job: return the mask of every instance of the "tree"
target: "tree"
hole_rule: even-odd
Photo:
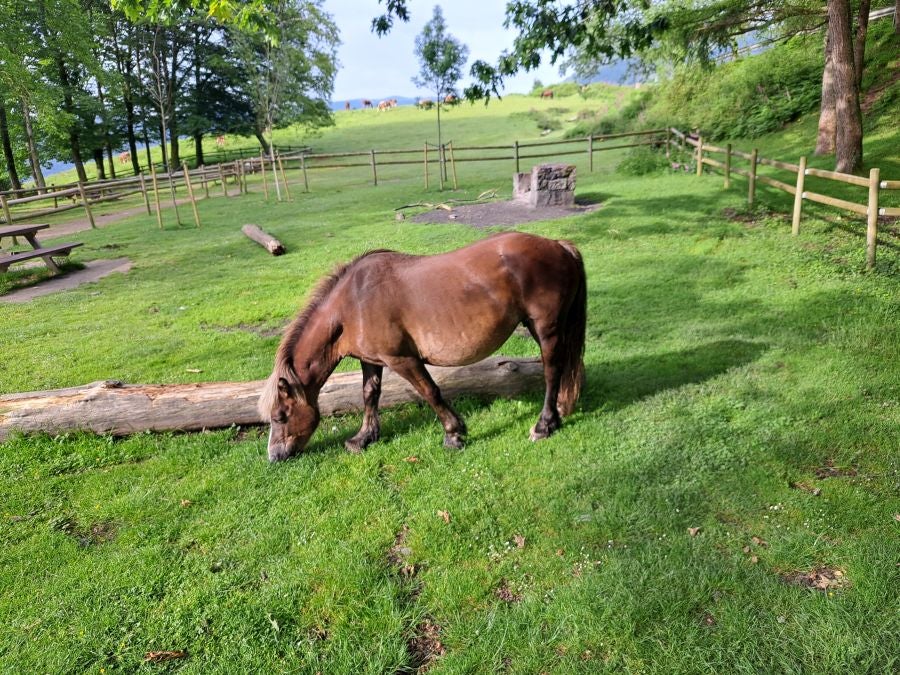
[[[320,0],[280,0],[267,3],[271,26],[269,32],[242,32],[234,34],[234,50],[242,72],[242,83],[236,93],[251,102],[253,112],[253,131],[263,148],[274,161],[273,129],[297,123],[313,127],[331,124],[333,120],[327,102],[331,95],[336,69],[336,50],[339,42],[337,29],[330,16],[321,9]]]
[[[419,60],[421,68],[419,75],[411,79],[416,86],[429,88],[435,95],[437,116],[438,144],[440,155],[441,169],[446,177],[442,139],[441,119],[440,114],[445,97],[450,96],[457,97],[455,88],[462,75],[462,69],[468,58],[468,48],[447,32],[447,27],[440,5],[435,5],[431,19],[415,39],[415,53]]]

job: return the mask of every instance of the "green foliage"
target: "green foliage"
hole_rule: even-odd
[[[649,127],[644,113],[652,95],[649,89],[633,91],[620,107],[611,111],[604,111],[580,120],[575,126],[566,132],[565,137],[570,138],[583,137],[589,135],[599,135],[619,133],[629,130],[637,130]]]
[[[617,166],[617,170],[622,173],[629,176],[640,176],[665,171],[670,164],[663,151],[653,149],[649,146],[640,146],[642,147],[633,148]]]
[[[520,112],[512,113],[509,117],[516,118],[526,118],[534,122],[539,130],[557,130],[562,128],[562,124],[556,115],[548,111],[532,109],[526,112]]]
[[[823,61],[820,37],[800,38],[772,48],[758,55],[746,57],[710,68],[684,67],[677,69],[674,75],[660,84],[645,114],[651,125],[672,125],[687,129],[699,129],[711,139],[734,137],[755,137],[781,128],[801,115],[816,108],[820,99]]]
[[[468,57],[469,49],[448,32],[446,23],[440,6],[436,5],[433,10],[433,17],[425,25],[415,41],[415,53],[420,63],[420,74],[413,78],[413,83],[421,87],[426,87],[434,94],[439,105],[446,95],[455,94],[456,83],[462,78],[462,69]]]

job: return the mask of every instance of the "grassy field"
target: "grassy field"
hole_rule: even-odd
[[[743,179],[724,192],[719,177],[667,172],[635,179],[614,172],[619,152],[599,156],[594,174],[579,157],[578,196],[603,205],[588,215],[521,226],[522,230],[575,241],[585,257],[589,286],[587,386],[577,411],[553,438],[535,445],[527,440],[542,398],[456,401],[471,431],[465,451],[443,450],[442,432],[429,408],[413,404],[383,412],[383,440],[356,457],[341,445],[359,426],[359,415],[325,419],[305,455],[277,466],[265,461],[265,429],[232,429],[194,434],[138,434],[121,440],[84,434],[11,438],[0,450],[0,672],[412,672],[429,663],[433,673],[492,672],[891,672],[900,668],[896,637],[900,628],[900,315],[898,238],[887,231],[875,273],[864,274],[864,227],[860,221],[810,206],[799,239],[790,237],[789,196],[761,187],[758,210],[745,210]],[[52,388],[111,378],[132,382],[262,379],[271,369],[279,328],[297,312],[311,286],[335,264],[375,246],[425,253],[449,250],[489,234],[463,226],[396,222],[393,209],[412,202],[471,198],[491,187],[509,195],[511,166],[484,162],[461,165],[459,192],[423,191],[416,167],[386,168],[376,189],[367,184],[368,171],[316,171],[309,195],[294,182],[294,202],[265,204],[257,181],[250,195],[201,201],[202,229],[141,215],[80,234],[74,262],[127,255],[135,264],[132,272],[20,306],[0,305],[0,392]],[[461,144],[539,137],[530,107],[578,108],[580,100],[547,102],[511,97],[499,105],[459,109],[448,115],[446,136]],[[313,142],[317,150],[418,145],[433,132],[416,110],[397,110],[385,115],[351,112]],[[274,259],[239,233],[244,222],[256,222],[286,243],[289,254]],[[501,350],[509,355],[536,355],[535,344],[515,336]],[[185,652],[160,664],[145,662],[148,652]],[[12,274],[0,291],[23,281]]]

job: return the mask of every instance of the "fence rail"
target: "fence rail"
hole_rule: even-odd
[[[792,218],[792,235],[799,234],[803,200],[807,200],[866,216],[866,267],[871,270],[875,267],[879,216],[900,216],[900,207],[879,207],[880,191],[900,190],[900,180],[880,180],[880,169],[872,167],[868,177],[807,167],[807,157],[801,157],[798,164],[760,157],[757,149],[747,153],[732,148],[730,144],[723,148],[705,143],[702,137],[693,138],[677,129],[670,127],[669,132],[680,140],[683,149],[685,143],[696,148],[694,153],[697,165],[697,175],[701,174],[704,165],[722,169],[725,175],[725,188],[729,187],[732,173],[748,178],[748,204],[752,205],[755,198],[755,186],[759,182],[795,196]],[[868,198],[865,204],[859,203],[805,189],[805,176],[812,176],[855,186],[868,188]],[[795,174],[795,182],[791,184],[757,172],[759,164]],[[749,171],[731,166],[733,157],[749,160]],[[704,153],[726,154],[724,163],[708,157]]]

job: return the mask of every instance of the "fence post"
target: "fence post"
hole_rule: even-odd
[[[224,197],[228,197],[228,193],[224,174],[223,163],[219,163],[218,165],[220,181]]]
[[[284,169],[281,155],[276,155],[285,191],[287,201],[293,201],[290,193],[289,188]]]
[[[868,271],[874,269],[876,260],[877,232],[880,172],[879,168],[871,168],[869,178],[869,193],[867,213],[866,258],[866,267]]]
[[[50,191],[52,194],[53,192],[54,198],[53,196],[54,202],[54,209],[58,209],[58,198],[55,193],[56,193],[56,189],[51,184]]]
[[[724,170],[725,174],[724,181],[724,188],[726,189],[730,188],[730,179],[732,155],[732,146],[730,143],[726,145],[725,169]]]
[[[439,180],[439,185],[440,191],[443,191],[444,187],[443,162],[443,146],[438,146],[438,158]]]
[[[752,206],[755,198],[755,191],[757,167],[758,149],[754,148],[751,153],[749,177],[748,178],[748,206]]]
[[[209,194],[209,188],[208,171],[205,166],[202,166],[202,177],[205,196],[206,199],[209,199],[210,195]]]
[[[519,149],[519,144],[517,139],[514,143],[514,147],[515,169],[516,173],[520,173]]]
[[[83,182],[79,181],[78,183],[78,187],[82,201],[84,207],[90,223],[92,229],[96,229],[96,225],[91,211],[88,202]]]
[[[427,190],[429,186],[428,173],[428,145],[425,141],[424,148],[424,167],[425,189]]]
[[[703,141],[702,136],[698,136],[698,142],[696,156],[697,165],[696,168],[696,176],[700,177],[702,174],[702,170],[703,166],[702,162],[703,156]]]
[[[375,150],[371,148],[370,154],[372,171],[373,173],[373,182],[374,186],[378,186],[377,174],[376,161]]]
[[[666,158],[670,160],[670,130],[667,126],[666,130],[665,151]]]
[[[304,192],[309,193],[309,187],[307,174],[307,170],[305,162],[305,157],[302,153],[300,156],[300,160],[304,183]]]
[[[458,188],[457,174],[455,166],[455,159],[452,145],[452,141],[448,143],[450,158],[450,162],[452,173],[454,190],[457,190]]]
[[[161,214],[161,208],[158,187],[158,183],[154,165],[151,162],[150,166],[152,183],[154,192],[154,197],[156,209],[156,212],[159,229],[163,229],[163,226]]]
[[[186,162],[183,162],[182,167],[189,198],[191,202],[195,223],[198,228],[200,227],[200,221],[195,199],[188,167]]]
[[[139,173],[140,179],[142,195],[145,203],[145,205],[148,215],[151,215],[151,210],[148,196],[147,191],[145,179],[143,172]]]
[[[792,221],[792,235],[796,236],[799,234],[805,176],[807,162],[807,158],[803,155],[800,159],[797,175],[796,188]]]
[[[593,136],[589,134],[588,139],[588,144],[589,166],[589,171],[593,173]]]
[[[2,207],[6,225],[12,225],[12,218],[8,204],[7,199],[5,195],[0,195],[0,204]]]
[[[266,173],[264,163],[265,165],[264,152],[262,151],[260,152],[261,172],[262,180],[264,188],[264,193],[265,199],[268,203],[269,198],[269,194]]]

